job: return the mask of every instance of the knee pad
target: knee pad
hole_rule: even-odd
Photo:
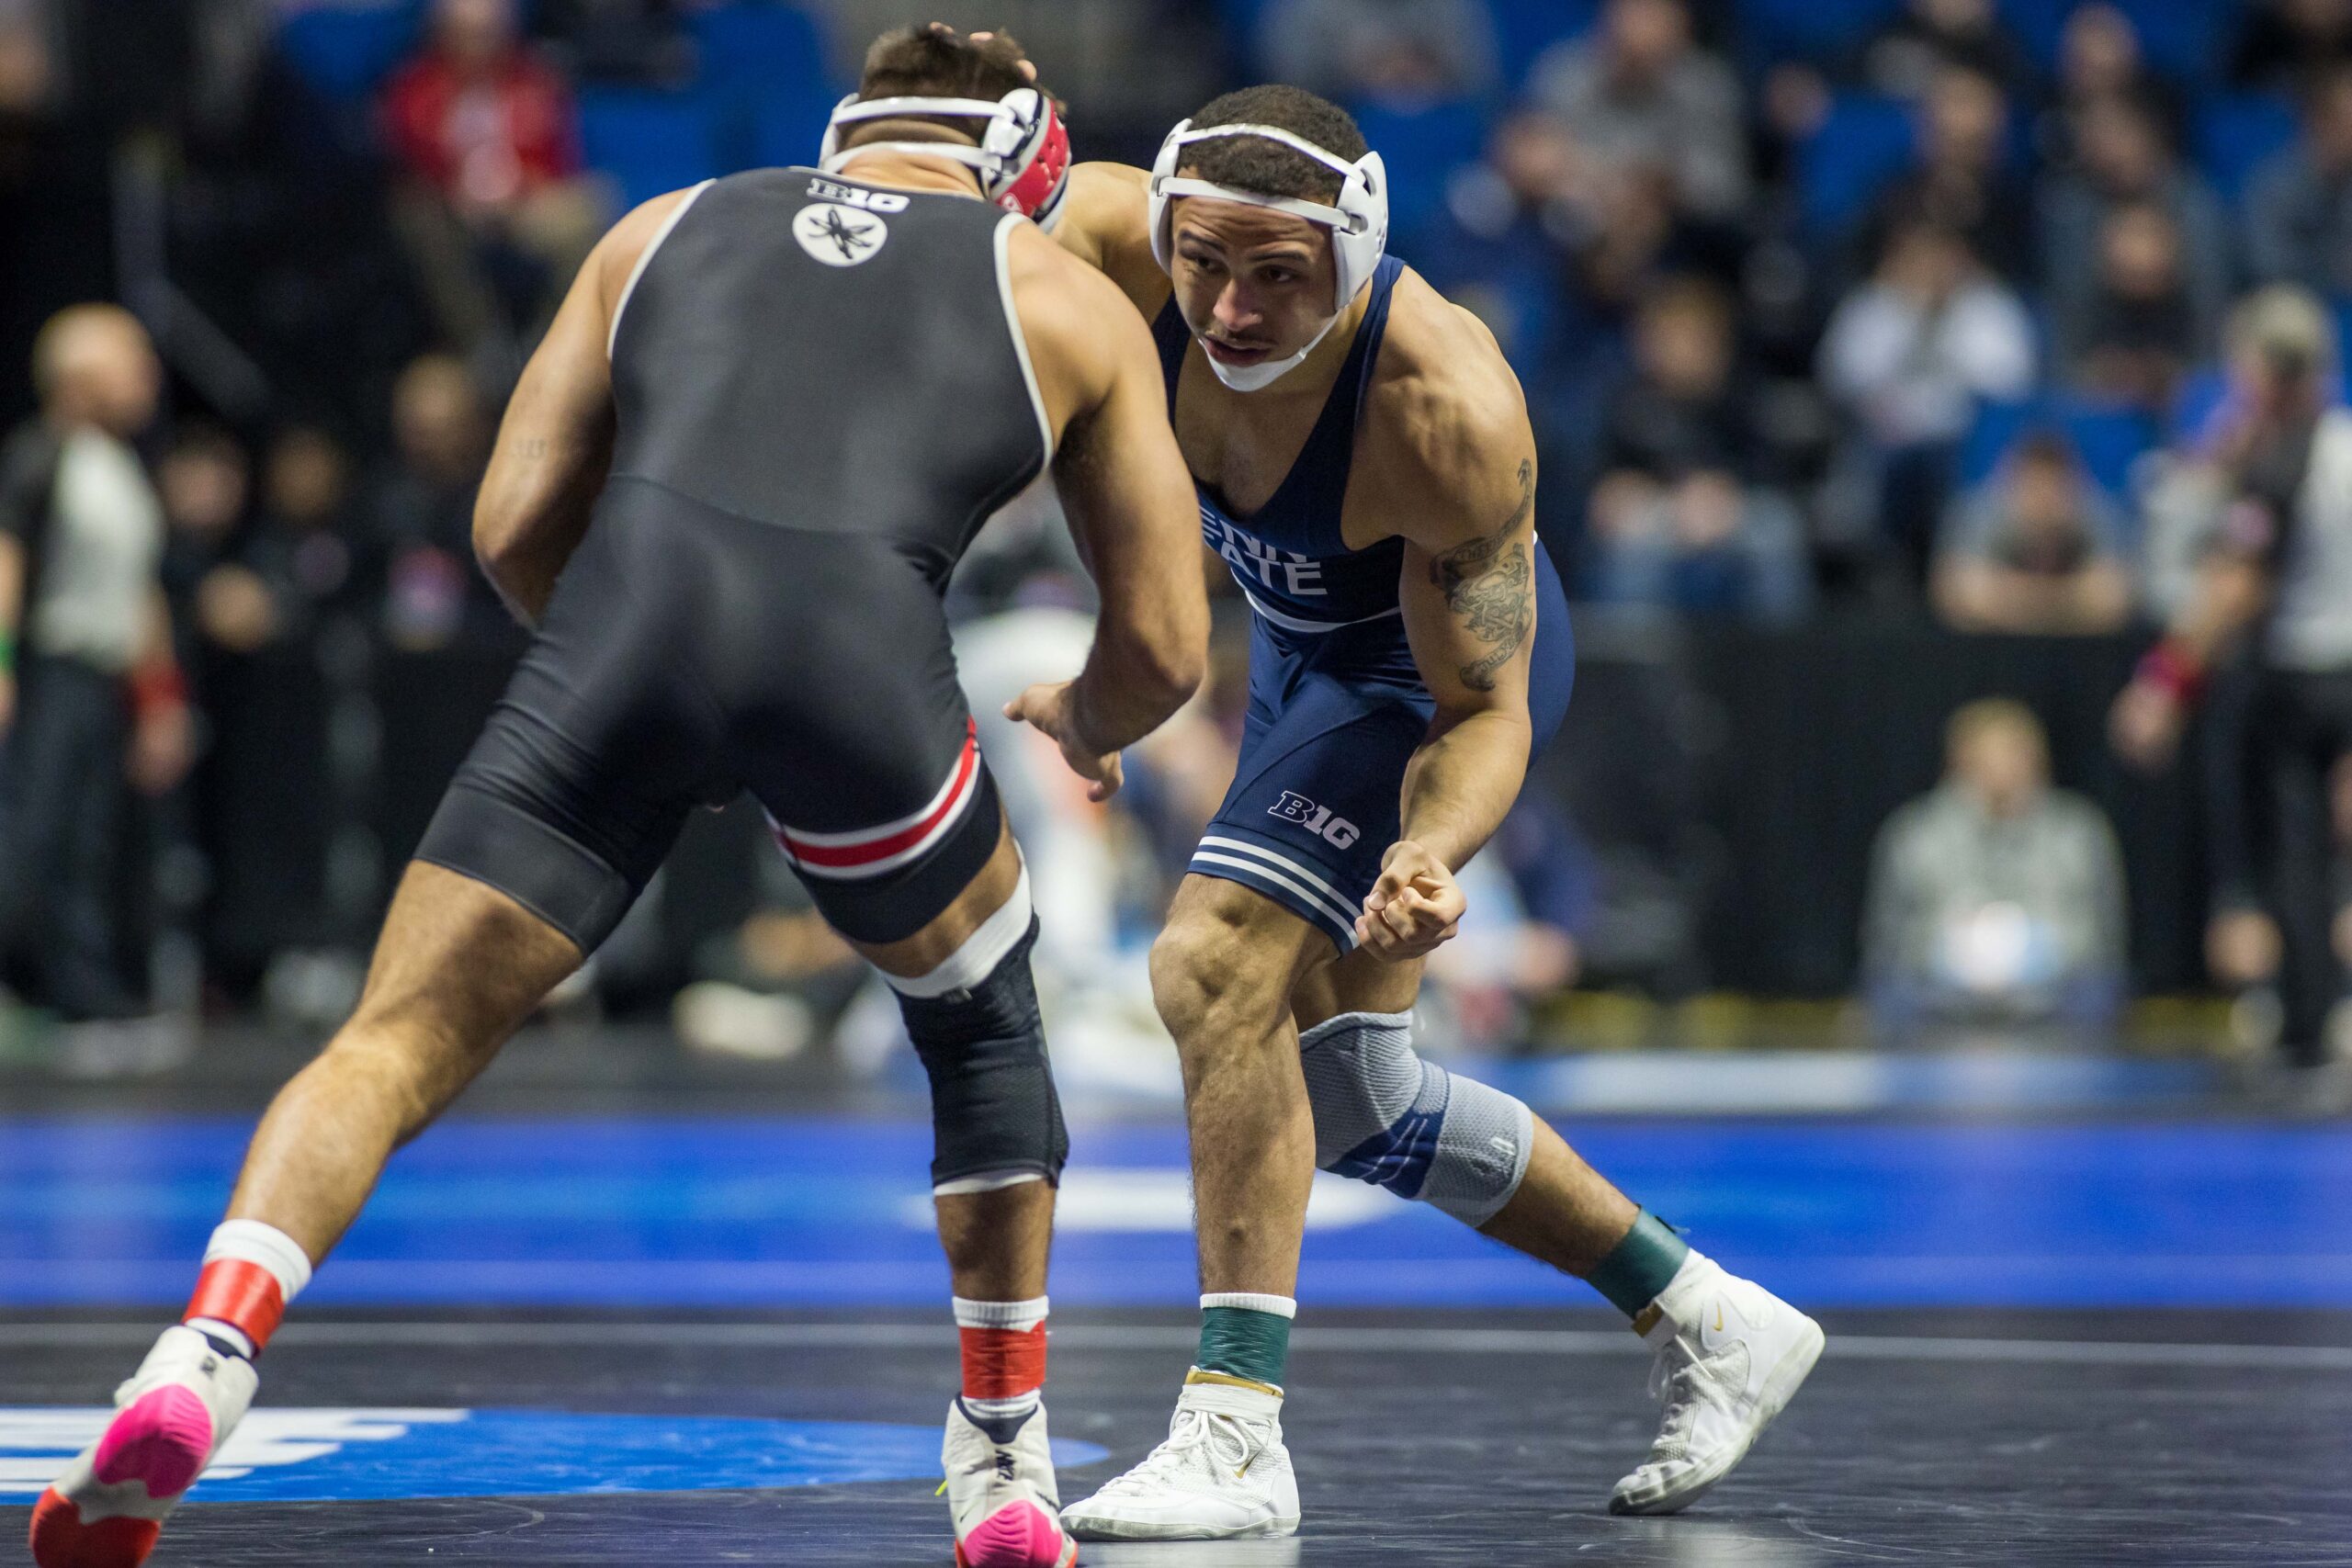
[[[1068,1138],[1049,1063],[1029,960],[1038,930],[1024,899],[1015,896],[1022,924],[1012,946],[978,979],[929,995],[912,994],[899,981],[901,1012],[912,1043],[931,1081],[934,1131],[933,1190],[982,1191],[1032,1179],[1057,1184],[1068,1156]]]
[[[1532,1145],[1532,1114],[1523,1103],[1491,1088],[1454,1075],[1417,1056],[1410,1043],[1410,1014],[1350,1013],[1327,1021],[1301,1035],[1302,1062],[1314,1116],[1318,1166],[1430,1204],[1474,1226],[1486,1224],[1509,1202],[1524,1179]]]

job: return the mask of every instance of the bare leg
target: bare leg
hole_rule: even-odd
[[[232,1201],[228,1217],[262,1221],[290,1235],[316,1261],[323,1258],[356,1218],[393,1151],[424,1129],[469,1085],[555,985],[577,967],[582,956],[571,941],[493,887],[436,866],[417,862],[408,868],[387,917],[358,1009],[319,1056],[281,1091],[260,1124]]]
[[[1293,1296],[1315,1160],[1313,1122],[1300,1063],[1290,998],[1302,975],[1332,956],[1330,940],[1303,919],[1238,884],[1194,875],[1183,881],[1150,959],[1155,998],[1179,1048],[1184,1077],[1204,1290]]]
[[[1587,1163],[1540,1117],[1534,1122],[1534,1144],[1525,1178],[1508,1203],[1480,1228],[1482,1233],[1573,1276],[1586,1276],[1631,1232],[1640,1210]],[[1385,964],[1359,950],[1305,977],[1297,990],[1297,1021],[1301,1031],[1346,1012],[1403,1013],[1412,1009],[1419,987],[1421,964]]]
[[[950,1266],[954,1293],[969,1301],[1027,1302],[1046,1294],[1056,1192],[1052,1186],[1038,1180],[990,1192],[934,1198],[939,1232]]]

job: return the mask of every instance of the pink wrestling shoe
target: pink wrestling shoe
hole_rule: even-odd
[[[30,1527],[30,1549],[38,1568],[139,1568],[153,1549],[164,1520],[243,1417],[258,1387],[254,1366],[195,1329],[181,1325],[166,1330],[133,1377],[116,1392],[117,1415],[95,1446],[82,1454],[40,1498]]]
[[[1077,1544],[1067,1538],[1060,1524],[1057,1489],[1048,1445],[1046,1416],[1042,1406],[1027,1416],[1005,1421],[975,1419],[959,1397],[948,1413],[943,1459],[956,1535],[957,1568],[1070,1568],[1077,1556]]]

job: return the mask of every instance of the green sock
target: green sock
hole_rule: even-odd
[[[1691,1249],[1673,1228],[1646,1210],[1642,1211],[1629,1232],[1589,1274],[1589,1282],[1628,1317],[1637,1317],[1668,1287]]]
[[[1262,1385],[1279,1393],[1284,1377],[1290,1329],[1296,1304],[1291,1298],[1242,1292],[1224,1292],[1202,1296],[1203,1317],[1196,1370]]]

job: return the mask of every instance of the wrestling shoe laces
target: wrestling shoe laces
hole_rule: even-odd
[[[1253,1464],[1275,1440],[1271,1422],[1254,1434],[1250,1427],[1261,1425],[1227,1412],[1180,1406],[1172,1416],[1170,1435],[1133,1469],[1104,1485],[1101,1495],[1137,1495],[1166,1488],[1205,1491],[1222,1489],[1227,1478],[1245,1479]]]
[[[1736,1467],[1804,1382],[1824,1348],[1824,1335],[1815,1321],[1752,1282],[1733,1276],[1694,1253],[1645,1316],[1644,1337],[1657,1348],[1648,1383],[1650,1395],[1664,1405],[1657,1437],[1644,1463],[1618,1483],[1610,1501],[1612,1513],[1675,1513],[1696,1500]]]
[[[1168,1437],[1130,1471],[1106,1483],[1096,1495],[1065,1509],[1064,1521],[1080,1540],[1193,1540],[1290,1536],[1298,1527],[1300,1509],[1295,1478],[1283,1439],[1278,1397],[1264,1390],[1188,1382],[1170,1419]]]
[[[1702,1414],[1714,1402],[1727,1403],[1740,1398],[1747,1380],[1749,1355],[1747,1344],[1742,1340],[1709,1356],[1679,1333],[1664,1341],[1653,1360],[1647,1382],[1648,1398],[1664,1404],[1659,1431],[1650,1452],[1653,1462],[1682,1458],[1690,1451],[1692,1434]]]

